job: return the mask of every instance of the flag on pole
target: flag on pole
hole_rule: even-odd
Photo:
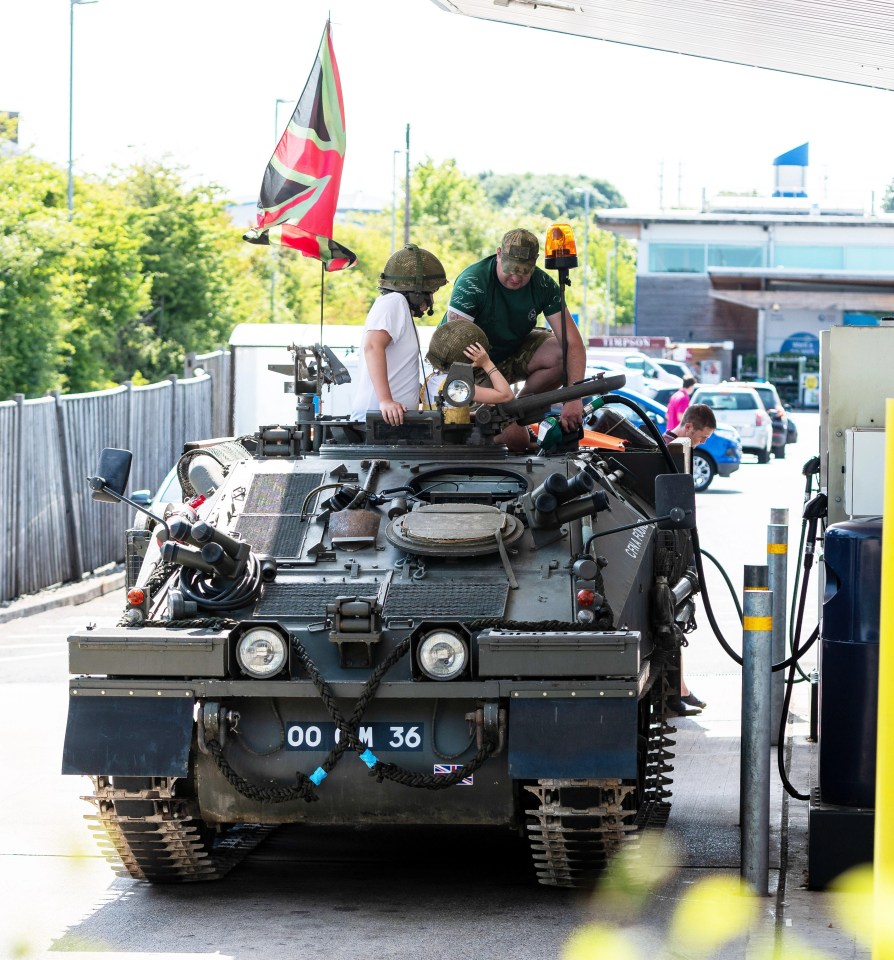
[[[353,266],[357,255],[332,239],[333,223],[339,192],[346,143],[342,90],[330,34],[330,26],[327,20],[317,56],[299,101],[266,169],[261,187],[256,225],[243,236],[246,241],[259,244],[275,244],[297,250],[304,256],[321,260],[329,272]]]

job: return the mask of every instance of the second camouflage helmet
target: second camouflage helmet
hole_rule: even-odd
[[[477,342],[486,350],[490,351],[490,343],[484,330],[471,321],[462,318],[442,323],[435,331],[431,339],[426,359],[435,369],[447,371],[453,362],[469,362],[464,352],[466,348]]]
[[[447,283],[445,271],[441,263],[434,254],[413,244],[409,244],[390,257],[378,279],[379,288],[402,292],[433,293]]]

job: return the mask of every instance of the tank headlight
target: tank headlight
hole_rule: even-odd
[[[237,660],[242,670],[252,677],[260,679],[267,678],[276,674],[281,670],[286,660],[287,650],[286,643],[282,636],[274,630],[264,627],[248,630],[238,641],[236,652]]]
[[[470,363],[455,362],[451,364],[446,377],[443,390],[446,399],[452,406],[460,407],[469,405],[474,397],[474,371]]]
[[[446,387],[445,393],[450,403],[456,406],[465,405],[469,403],[472,395],[472,389],[469,384],[462,380],[457,379],[449,382]]]
[[[446,630],[439,630],[427,635],[418,646],[417,661],[422,672],[433,680],[450,680],[460,675],[464,670],[468,660],[468,651],[465,643],[460,637]]]

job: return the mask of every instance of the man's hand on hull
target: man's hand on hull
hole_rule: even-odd
[[[582,425],[583,409],[583,405],[580,399],[567,401],[563,406],[560,418],[562,428],[565,433],[569,433],[577,430]]]

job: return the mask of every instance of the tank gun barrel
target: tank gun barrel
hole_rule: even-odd
[[[598,394],[604,394],[624,386],[627,378],[623,375],[590,378],[569,386],[519,398],[497,405],[496,409],[503,418],[510,420],[535,420],[548,411],[553,405]]]

